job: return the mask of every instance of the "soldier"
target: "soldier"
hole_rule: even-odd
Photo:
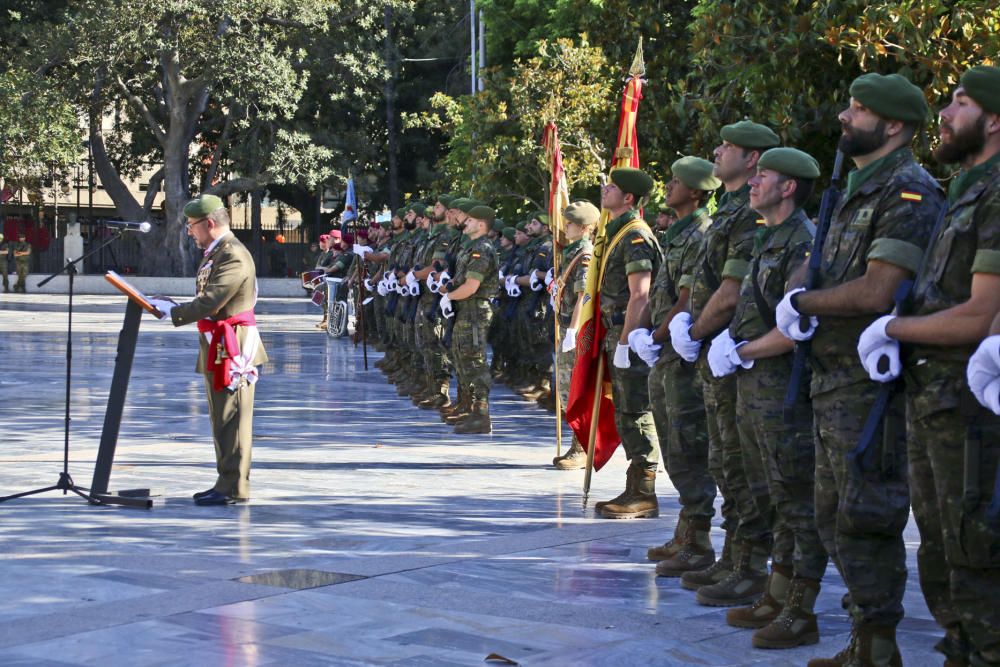
[[[486,339],[492,313],[489,301],[495,293],[498,282],[497,256],[486,234],[495,217],[494,209],[479,204],[469,210],[463,232],[468,240],[458,257],[454,281],[449,284],[443,284],[439,290],[443,295],[440,305],[442,314],[455,318],[452,341],[452,356],[456,366],[459,384],[467,387],[471,407],[469,415],[456,424],[454,432],[460,434],[489,434],[492,428],[488,402],[491,382],[491,376],[486,359]]]
[[[600,286],[600,310],[606,333],[603,342],[605,352],[612,360],[607,369],[612,388],[616,426],[629,462],[625,491],[611,501],[599,503],[594,507],[604,518],[615,519],[658,517],[658,504],[655,492],[655,480],[658,461],[657,436],[649,402],[648,383],[649,367],[629,349],[628,337],[632,330],[640,326],[643,311],[647,308],[651,281],[661,262],[661,252],[653,232],[637,212],[641,201],[653,187],[653,179],[641,170],[629,168],[612,169],[610,182],[602,187],[601,204],[613,216],[605,228],[608,240]]]
[[[26,294],[27,277],[29,270],[29,266],[32,249],[31,245],[27,242],[25,232],[18,232],[18,241],[12,246],[12,252],[15,262],[15,266],[17,277],[17,281],[14,287],[14,292],[19,291]]]
[[[228,214],[221,199],[213,195],[203,195],[185,205],[183,212],[187,219],[187,232],[205,253],[197,273],[197,295],[193,301],[178,305],[169,300],[157,299],[151,300],[164,315],[163,319],[177,327],[197,321],[200,347],[197,370],[204,374],[217,461],[218,478],[213,488],[193,495],[197,505],[224,505],[245,502],[249,499],[249,476],[251,461],[253,404],[258,373],[257,366],[268,360],[257,329],[253,310],[256,298],[256,273],[252,256],[230,231]]]
[[[518,318],[521,302],[525,295],[517,282],[517,278],[527,273],[533,247],[532,239],[526,232],[527,221],[521,221],[515,226],[514,245],[514,252],[505,272],[505,290],[506,298],[502,300],[501,312],[504,319],[504,327],[507,333],[505,355],[508,361],[505,375],[509,387],[518,394],[532,388],[533,382],[525,362],[528,356],[524,348],[524,342],[519,336],[520,324]]]
[[[498,253],[500,288],[492,301],[494,312],[488,339],[492,350],[491,372],[496,382],[506,382],[510,342],[506,320],[503,315],[506,305],[507,296],[502,286],[505,280],[514,256],[516,228],[512,225],[504,226],[500,236]]]
[[[647,382],[661,455],[672,484],[678,491],[681,510],[673,538],[647,552],[648,560],[657,561],[656,573],[660,576],[680,577],[684,572],[703,569],[715,562],[715,556],[709,535],[716,494],[715,483],[708,469],[708,441],[704,401],[700,381],[693,364],[682,360],[670,346],[660,347],[669,340],[669,325],[673,318],[688,307],[690,280],[704,234],[712,222],[705,205],[710,196],[722,184],[714,175],[713,162],[687,155],[671,165],[672,177],[666,187],[666,201],[681,217],[660,240],[665,256],[652,288],[648,312],[642,321],[646,327],[653,326],[656,330],[639,329],[630,336],[630,346],[652,368]]]
[[[993,494],[1000,457],[1000,418],[976,403],[966,389],[963,368],[975,345],[983,338],[1000,309],[1000,68],[976,66],[964,73],[949,105],[940,112],[940,141],[934,155],[941,164],[959,164],[963,170],[949,183],[947,211],[935,229],[915,283],[911,316],[886,315],[874,321],[861,335],[856,349],[871,379],[882,382],[895,380],[905,364],[907,437],[910,492],[921,541],[918,557],[919,580],[929,609],[947,635],[935,647],[947,657],[946,665],[1000,665],[1000,520],[991,504],[1000,502]],[[888,370],[879,368],[880,357],[889,359]],[[900,344],[907,350],[901,363]]]
[[[550,397],[553,353],[553,342],[552,330],[547,324],[552,317],[545,296],[545,276],[552,267],[553,242],[548,223],[548,216],[538,210],[529,218],[524,229],[530,240],[523,274],[514,278],[522,293],[516,316],[518,324],[516,334],[520,349],[519,356],[525,369],[525,385],[519,393],[528,400],[542,401]]]
[[[797,341],[812,338],[811,382],[816,450],[815,499],[817,528],[829,555],[838,567],[848,589],[853,626],[850,644],[834,658],[810,660],[810,667],[851,664],[897,665],[901,662],[894,630],[903,615],[902,600],[907,575],[902,534],[908,518],[905,436],[901,401],[894,400],[872,439],[877,443],[876,470],[863,471],[847,459],[861,438],[868,412],[879,392],[857,361],[856,342],[861,331],[891,308],[897,285],[916,271],[943,199],[938,184],[915,160],[908,146],[929,112],[923,92],[900,75],[865,74],[850,84],[850,105],[838,115],[843,129],[839,147],[858,167],[848,175],[846,191],[835,209],[822,251],[822,260],[816,289],[795,288],[786,294],[776,310],[777,325],[784,335]]]
[[[2,279],[4,292],[6,293],[10,292],[9,279],[8,257],[10,250],[10,244],[4,240],[4,235],[0,232],[0,274],[2,274]]]
[[[713,225],[706,231],[691,280],[690,312],[679,313],[670,323],[671,344],[683,359],[696,362],[701,382],[706,412],[709,441],[709,466],[723,498],[722,511],[726,539],[720,559],[704,570],[682,574],[682,586],[697,591],[696,598],[699,603],[714,606],[748,605],[764,592],[767,579],[767,560],[770,549],[769,523],[759,512],[754,497],[767,494],[766,484],[750,489],[744,471],[742,446],[737,428],[735,377],[714,378],[707,361],[708,342],[729,324],[739,298],[739,290],[750,264],[758,217],[749,207],[749,179],[755,172],[760,153],[781,143],[776,134],[765,126],[745,120],[723,127],[720,133],[722,142],[715,150],[715,175],[723,182],[725,189],[713,218]]]
[[[820,641],[814,607],[828,559],[815,526],[813,477],[815,465],[812,415],[806,386],[801,384],[794,420],[786,424],[783,411],[794,346],[775,326],[774,310],[783,297],[793,271],[797,271],[810,254],[816,229],[803,210],[821,170],[812,156],[792,148],[775,148],[763,153],[758,163],[758,173],[750,179],[750,207],[763,216],[766,225],[758,231],[749,272],[741,285],[740,298],[731,326],[714,339],[707,357],[714,376],[723,377],[736,373],[738,426],[744,453],[744,464],[750,488],[765,484],[769,495],[758,497],[759,511],[768,519],[774,538],[771,573],[765,593],[751,606],[729,610],[726,621],[731,626],[758,629],[751,640],[756,648],[791,648]]]
[[[558,322],[562,344],[556,360],[561,404],[564,411],[567,403],[572,373],[576,360],[576,332],[583,304],[581,296],[586,290],[586,282],[593,251],[591,235],[600,218],[600,210],[588,201],[575,201],[568,205],[563,213],[565,221],[564,232],[567,244],[563,250],[560,265],[561,271],[554,284],[555,299],[558,303]],[[586,453],[574,433],[570,449],[566,453],[553,459],[553,465],[560,470],[580,469],[586,466]]]

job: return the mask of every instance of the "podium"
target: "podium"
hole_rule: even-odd
[[[152,508],[153,502],[149,497],[149,490],[125,490],[116,495],[107,492],[121,424],[130,376],[135,354],[141,317],[144,311],[159,317],[164,316],[143,294],[113,271],[109,271],[105,276],[108,281],[128,297],[123,326],[119,334],[115,365],[95,468],[89,494],[95,502],[135,507]]]

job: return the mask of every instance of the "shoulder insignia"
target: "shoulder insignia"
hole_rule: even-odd
[[[631,244],[636,245],[645,243],[645,240],[642,236],[632,239]]]
[[[471,253],[471,257],[475,259],[477,259],[481,257],[480,253],[474,253]]]
[[[756,220],[756,224],[758,225],[762,225],[766,224],[766,220],[764,218],[760,218]]]
[[[908,190],[905,190],[901,192],[900,198],[904,200],[917,202],[921,202],[923,198],[923,195],[917,192]]]
[[[540,252],[536,254],[540,257],[546,257],[546,253],[544,252]]]

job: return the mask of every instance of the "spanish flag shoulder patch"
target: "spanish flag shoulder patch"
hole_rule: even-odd
[[[917,192],[906,190],[901,192],[900,198],[907,201],[921,202],[923,198],[923,195]]]
[[[645,243],[645,239],[642,236],[632,239],[631,244],[636,245]]]

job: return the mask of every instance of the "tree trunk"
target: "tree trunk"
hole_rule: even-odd
[[[391,6],[387,5],[384,11],[384,24],[386,32],[385,43],[385,59],[388,75],[384,88],[386,111],[388,187],[388,194],[390,209],[394,210],[400,206],[400,199],[398,177],[398,145],[397,122],[395,104],[397,69],[398,71],[395,46],[393,42],[392,19],[392,11]]]

